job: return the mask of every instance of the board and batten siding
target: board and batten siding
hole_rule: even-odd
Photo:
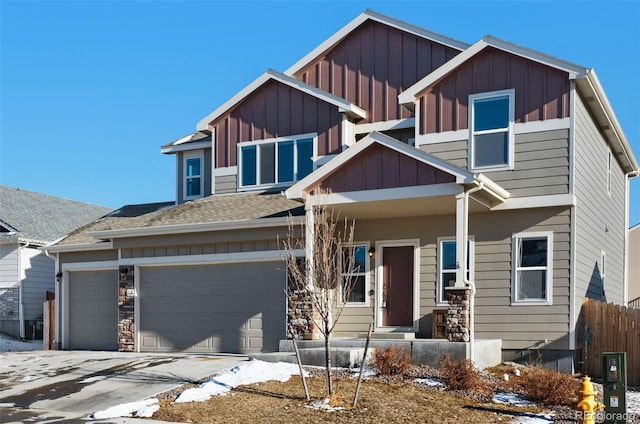
[[[59,252],[58,255],[60,266],[71,263],[101,262],[106,261],[118,261],[118,251],[115,249],[109,249],[111,250],[89,251],[67,252]]]
[[[420,106],[419,127],[419,134],[428,134],[445,132],[455,130],[468,129],[468,99],[470,94],[481,93],[515,88],[515,122],[521,123],[569,117],[569,99],[570,85],[567,73],[515,55],[493,48],[487,48],[463,64],[448,76],[421,94],[418,100]]]
[[[257,240],[229,242],[195,244],[189,245],[163,246],[136,248],[124,248],[120,250],[122,259],[157,257],[166,257],[217,254],[269,251],[278,250],[279,245],[277,240],[274,239],[270,240]]]
[[[576,314],[578,314],[584,297],[620,304],[624,303],[624,246],[626,230],[625,225],[625,175],[612,153],[612,168],[611,195],[607,190],[608,157],[611,150],[593,121],[581,97],[577,95],[575,99],[575,180],[574,189],[577,203],[575,215],[575,256]],[[606,257],[605,281],[603,287],[601,275],[601,254],[604,250]]]
[[[54,261],[39,250],[23,247],[21,251],[20,257],[22,265],[22,291],[23,319],[26,321],[35,320],[43,314],[43,303],[46,299],[46,291],[55,291],[55,265]],[[29,326],[29,323],[24,324]]]
[[[483,173],[510,193],[512,197],[541,196],[559,194],[565,194],[569,192],[569,129],[560,129],[556,130],[515,134],[514,169],[505,171],[488,171]],[[467,147],[468,139],[420,145],[420,149],[434,156],[447,161],[463,169],[468,168],[468,152]]]
[[[570,210],[559,208],[543,208],[526,210],[475,213],[469,217],[469,235],[474,240],[475,260],[474,279],[477,287],[476,304],[476,338],[503,339],[503,349],[524,349],[546,339],[550,342],[546,347],[556,349],[569,349],[569,288],[570,254]],[[421,336],[432,337],[432,310],[448,307],[436,302],[438,270],[438,238],[455,238],[455,214],[419,217],[408,217],[400,219],[357,220],[354,240],[369,241],[372,246],[377,241],[420,238],[420,287],[419,332]],[[511,305],[512,278],[511,268],[512,256],[512,237],[514,233],[553,231],[553,304],[536,306]],[[336,327],[336,335],[353,336],[367,331],[369,323],[373,322],[375,309],[375,294],[370,299],[370,307],[346,307]],[[371,260],[370,289],[375,289],[374,260]]]
[[[354,30],[329,50],[304,68],[296,72],[293,76],[306,83],[345,99],[366,110],[368,116],[360,122],[375,122],[407,118],[412,116],[411,112],[399,104],[397,96],[404,90],[458,54],[461,51],[369,19]]]
[[[336,106],[277,81],[269,80],[229,111],[208,125],[215,135],[216,157],[215,168],[223,168],[237,165],[237,143],[257,141],[304,134],[317,133],[317,154],[321,156],[340,152],[342,147],[342,115]]]

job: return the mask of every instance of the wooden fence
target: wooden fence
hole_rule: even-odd
[[[49,350],[54,349],[55,327],[55,300],[53,292],[47,292],[46,300],[43,305],[43,350]]]
[[[631,309],[619,305],[609,304],[591,299],[585,299],[582,306],[579,336],[583,347],[583,359],[586,373],[591,376],[602,377],[602,352],[626,352],[627,364],[627,386],[640,386],[640,309]]]

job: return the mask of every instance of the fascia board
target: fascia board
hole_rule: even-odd
[[[111,241],[106,241],[108,242],[104,242],[81,244],[57,245],[46,245],[39,248],[42,252],[62,253],[66,252],[87,251],[92,251],[109,250],[113,249],[113,245]]]
[[[19,232],[19,230],[11,225],[5,221],[1,219],[0,220],[0,226],[4,227],[7,231],[8,232]]]
[[[594,70],[590,69],[584,77],[576,80],[576,85],[580,91],[588,97],[592,97],[596,101],[596,111],[590,102],[586,100],[585,104],[595,115],[600,117],[606,121],[608,128],[604,128],[599,124],[607,138],[611,143],[623,156],[626,160],[627,172],[638,172],[639,167],[628,141],[621,127],[613,110]],[[620,155],[617,155],[621,160]]]
[[[344,164],[374,143],[378,143],[426,164],[433,166],[456,177],[456,183],[460,184],[467,183],[471,183],[475,178],[474,174],[445,162],[417,149],[399,142],[392,138],[381,133],[373,132],[353,146],[349,148],[306,177],[295,184],[285,191],[285,195],[290,199],[302,199],[303,190],[332,173]]]
[[[205,148],[212,148],[212,141],[201,142],[197,142],[186,143],[188,144],[173,145],[163,146],[161,149],[161,153],[166,154],[176,153],[179,152],[193,150],[197,150]]]
[[[499,200],[504,201],[511,196],[509,192],[489,178],[482,174],[477,174],[474,179],[475,184],[483,184],[485,191],[490,193]]]
[[[284,74],[292,75],[305,67],[365,22],[370,19],[423,38],[428,39],[452,48],[462,51],[470,46],[467,44],[453,39],[424,29],[408,23],[392,18],[371,10],[366,10],[319,45],[297,62],[286,70]]]
[[[578,65],[551,56],[490,36],[487,35],[463,52],[441,66],[406,90],[398,96],[399,102],[404,105],[410,105],[414,103],[415,96],[427,88],[434,84],[486,48],[491,47],[561,70],[568,73],[571,80],[583,76],[587,73],[587,69]]]
[[[268,81],[273,79],[305,93],[339,107],[341,112],[345,112],[357,118],[366,118],[366,111],[350,102],[304,83],[296,79],[271,69],[269,69],[259,77],[244,88],[230,99],[197,123],[197,130],[201,131],[208,130],[208,126],[210,122],[214,121],[235,106]]]
[[[116,230],[109,230],[89,232],[87,234],[92,237],[100,239],[111,239],[129,237],[136,237],[160,235],[181,234],[211,231],[236,230],[241,229],[264,228],[287,226],[292,220],[296,224],[303,221],[303,217],[283,217],[279,218],[268,218],[244,220],[229,221],[205,223],[184,224],[150,227],[133,228]]]

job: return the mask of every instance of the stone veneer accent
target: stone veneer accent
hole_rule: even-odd
[[[469,320],[470,314],[470,303],[471,289],[464,287],[445,287],[448,300],[447,331],[447,337],[449,341],[458,342],[469,342],[470,338]]]
[[[295,338],[307,340],[318,340],[320,335],[319,331],[316,327],[312,319],[314,312],[313,306],[311,302],[308,298],[307,290],[289,290],[288,297],[287,326],[291,329]]]
[[[0,320],[11,321],[15,320],[19,320],[19,285],[12,286],[12,287],[0,289]]]
[[[135,291],[134,280],[134,266],[119,266],[119,284],[118,307],[119,312],[118,337],[118,350],[125,352],[135,352],[134,336],[135,332],[134,327],[134,315],[135,311],[134,306]]]

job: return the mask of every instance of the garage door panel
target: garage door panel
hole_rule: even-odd
[[[69,337],[68,348],[73,349],[104,350],[118,350],[117,324],[118,314],[118,276],[116,270],[104,271],[78,271],[69,273]]]
[[[284,290],[286,280],[283,263],[255,263],[245,264],[205,265],[140,268],[140,317],[141,351],[162,351],[179,350],[199,352],[236,352],[243,353],[278,350],[278,341],[285,336],[285,324],[286,316]]]

